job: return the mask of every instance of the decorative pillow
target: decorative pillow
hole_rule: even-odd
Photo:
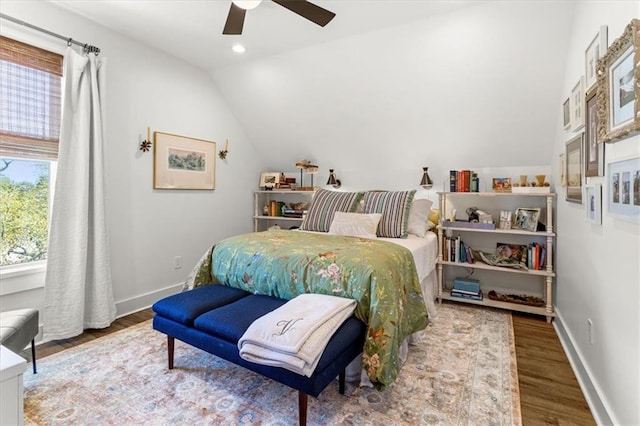
[[[430,213],[428,218],[430,223],[431,222],[434,226],[433,225],[434,229],[439,223],[439,213],[440,213],[439,209],[431,209]]]
[[[321,232],[328,232],[334,217],[335,212],[354,212],[359,202],[364,195],[364,192],[341,192],[322,189],[318,189],[314,195],[310,206],[306,214],[300,227],[301,230]]]
[[[368,214],[357,213],[335,212],[334,217],[329,229],[329,234],[341,235],[374,239],[377,238],[376,233],[377,227],[382,215],[378,213]]]
[[[424,237],[429,229],[428,224],[430,223],[428,218],[433,201],[426,199],[415,199],[412,204],[410,209],[407,228],[408,234],[412,234],[420,237]]]
[[[365,196],[364,212],[368,214],[371,213],[381,213],[382,217],[378,225],[377,232],[377,237],[400,238],[407,238],[407,226],[410,209],[416,190],[410,191],[369,192],[367,192]]]

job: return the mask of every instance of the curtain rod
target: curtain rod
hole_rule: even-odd
[[[5,19],[20,25],[42,32],[49,35],[66,41],[68,45],[74,44],[82,47],[86,53],[95,53],[96,55],[100,53],[100,49],[98,47],[77,41],[69,37],[66,37],[61,35],[45,29],[26,22],[2,13],[0,13],[0,18]]]

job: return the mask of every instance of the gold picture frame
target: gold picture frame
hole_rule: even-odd
[[[154,132],[154,189],[184,189],[215,190],[215,168],[216,142],[160,132]]]
[[[583,145],[584,133],[581,133],[566,143],[566,157],[567,169],[565,174],[567,181],[566,201],[582,204],[582,192],[583,178],[582,173],[583,151]]]
[[[623,34],[611,44],[606,53],[597,63],[596,67],[597,81],[597,92],[596,97],[598,121],[597,130],[599,143],[610,143],[630,136],[640,131],[640,90],[637,83],[640,79],[640,71],[637,65],[640,61],[640,20],[633,19],[627,26]]]

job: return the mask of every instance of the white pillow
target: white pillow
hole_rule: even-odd
[[[425,199],[414,199],[410,209],[408,221],[407,232],[420,237],[425,237],[427,232],[430,228],[429,227],[430,223],[428,219],[431,207],[433,203],[431,200]]]
[[[334,217],[329,229],[329,234],[349,236],[373,239],[377,238],[376,233],[377,227],[382,215],[378,213],[366,214],[342,212],[335,212]]]

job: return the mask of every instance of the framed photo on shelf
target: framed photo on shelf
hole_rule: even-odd
[[[585,129],[585,177],[600,176],[604,176],[604,144],[598,143],[597,132],[597,114],[596,93],[595,89],[586,94],[585,109],[585,118],[586,122]]]
[[[570,129],[571,125],[571,115],[570,102],[570,98],[567,98],[563,104],[563,128],[566,129]]]
[[[517,208],[515,214],[513,228],[518,229],[534,232],[537,230],[537,226],[540,215],[540,208]]]
[[[215,170],[216,142],[159,132],[154,132],[154,189],[190,189],[215,190]]]
[[[259,186],[266,189],[268,188],[272,189],[276,187],[280,180],[281,172],[262,172],[260,179]]]
[[[607,36],[607,26],[601,26],[598,33],[595,36],[585,51],[585,85],[587,91],[597,82],[596,68],[597,60],[601,58],[607,50],[608,45]]]
[[[566,201],[582,204],[582,169],[583,133],[581,133],[566,144],[566,158],[567,166],[566,170],[567,186]]]
[[[602,143],[613,142],[627,137],[640,131],[640,109],[638,100],[640,95],[640,89],[637,83],[640,79],[640,72],[637,65],[640,61],[640,20],[634,19],[627,26],[623,34],[611,44],[605,55],[597,63],[596,67],[597,83],[597,100],[598,122],[597,126],[598,140]]]
[[[594,224],[601,225],[602,223],[602,184],[593,184],[585,187],[585,204],[586,208],[587,216],[590,222]]]
[[[500,177],[498,178],[492,178],[492,190],[496,192],[511,192],[511,178],[508,178]]]
[[[636,223],[640,223],[640,157],[631,159],[613,162],[608,164],[608,210],[609,214],[619,219]]]
[[[578,82],[572,90],[571,95],[571,130],[575,132],[583,128],[584,126],[584,76],[581,76]]]

